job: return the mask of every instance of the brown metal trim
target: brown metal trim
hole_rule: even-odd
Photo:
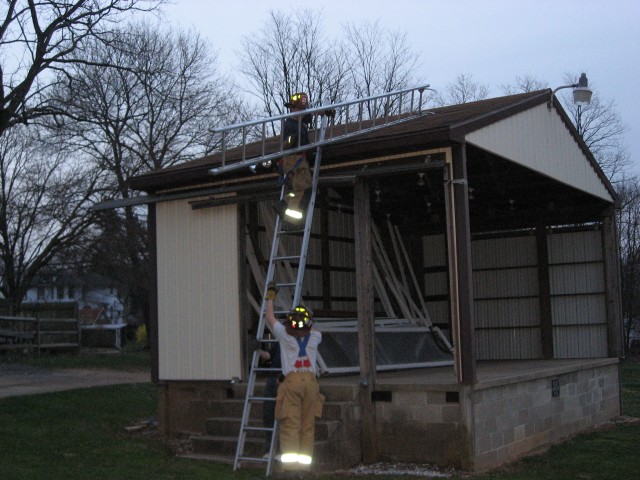
[[[149,322],[148,343],[150,348],[151,366],[151,381],[158,384],[159,378],[159,326],[158,303],[157,264],[157,235],[156,212],[156,205],[152,204],[148,206],[147,225],[148,232],[149,264],[148,280],[149,286]]]
[[[538,225],[536,228],[536,248],[537,252],[539,300],[540,320],[541,348],[543,359],[554,359],[553,331],[551,297],[551,290],[549,274],[548,247],[547,230],[545,225]]]
[[[451,178],[449,185],[453,202],[451,206],[452,212],[451,218],[447,218],[453,222],[452,228],[455,232],[455,251],[449,254],[454,263],[452,267],[456,269],[457,307],[459,317],[458,334],[458,342],[455,349],[459,359],[458,383],[469,385],[475,384],[477,380],[476,372],[475,345],[475,323],[473,307],[473,291],[470,222],[469,213],[467,176],[466,169],[466,147],[463,143],[452,146]]]
[[[247,218],[249,205],[241,205],[236,208],[237,224],[238,253],[237,257],[238,273],[238,282],[239,294],[237,298],[239,317],[237,324],[240,330],[239,337],[241,340],[241,361],[240,370],[243,378],[248,378],[249,366],[249,358],[253,350],[249,321],[250,317],[250,309],[248,300],[243,301],[246,297],[245,293],[248,289],[247,280],[248,277],[246,255],[247,241],[246,235],[247,229]],[[258,336],[256,331],[254,338]]]

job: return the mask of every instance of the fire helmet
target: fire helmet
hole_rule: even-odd
[[[298,92],[291,95],[288,102],[284,105],[289,108],[300,108],[304,109],[308,108],[308,97],[306,93],[302,92]]]
[[[312,317],[310,313],[305,307],[301,306],[297,306],[287,315],[287,323],[289,327],[293,330],[297,331],[310,328],[313,322]]]

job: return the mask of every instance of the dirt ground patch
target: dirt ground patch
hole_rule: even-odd
[[[150,372],[145,370],[137,371],[125,371],[102,369],[47,369],[15,364],[0,364],[0,398],[27,395],[101,386],[121,384],[146,383],[151,381]]]

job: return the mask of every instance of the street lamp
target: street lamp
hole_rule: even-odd
[[[554,95],[558,90],[568,88],[574,88],[573,93],[574,103],[578,106],[588,106],[590,103],[592,95],[592,90],[588,86],[588,80],[586,74],[582,73],[578,81],[578,83],[574,84],[561,86],[552,91],[547,104],[548,110],[551,110]]]

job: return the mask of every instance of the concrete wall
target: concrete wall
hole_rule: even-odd
[[[474,437],[475,461],[474,470],[479,471],[490,469],[524,456],[543,451],[550,446],[586,429],[603,423],[620,414],[618,368],[617,359],[594,361],[593,366],[586,364],[578,370],[568,371],[561,369],[538,378],[524,379],[512,379],[511,383],[477,386],[474,395],[474,417],[475,433]]]
[[[552,445],[620,415],[618,372],[618,359],[593,359],[569,364],[545,362],[542,366],[527,362],[514,362],[521,373],[501,374],[499,361],[492,365],[486,374],[489,379],[472,387],[464,387],[453,384],[397,383],[380,385],[376,405],[379,461],[426,462],[479,472],[494,468],[524,456],[542,452]],[[184,382],[164,382],[159,385],[159,416],[161,431],[165,433],[204,433],[207,420],[213,417],[240,417],[241,403],[232,409],[231,403],[241,402],[245,391],[235,391],[246,384],[233,385],[228,382]],[[358,461],[361,446],[359,402],[352,392],[357,390],[357,377],[352,382],[334,385],[329,377],[321,379],[321,390],[328,397],[323,417],[317,424],[316,450],[319,469],[351,468]]]
[[[472,466],[470,460],[470,436],[462,420],[462,407],[459,401],[460,396],[455,386],[436,390],[432,386],[424,385],[391,387],[392,399],[388,402],[376,402],[378,444],[380,460],[408,462],[426,462],[468,469]]]
[[[546,369],[543,373],[524,370],[521,376],[511,376],[505,380],[496,375],[497,380],[483,383],[465,393],[464,387],[424,385],[399,385],[384,388],[391,392],[391,400],[376,403],[380,459],[388,461],[427,462],[481,472],[515,460],[523,456],[535,454],[580,432],[604,423],[620,414],[618,371],[617,359],[601,359],[575,366]],[[557,383],[557,396],[553,395]]]

